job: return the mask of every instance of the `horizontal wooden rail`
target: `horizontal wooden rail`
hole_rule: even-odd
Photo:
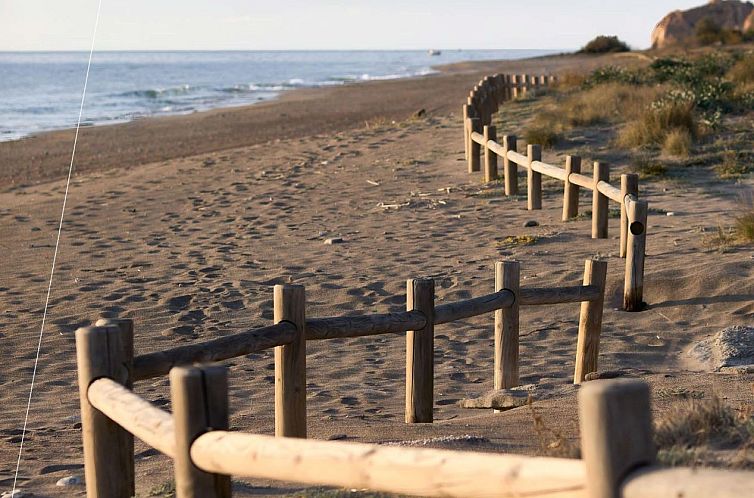
[[[585,467],[580,460],[533,457],[414,448],[381,446],[381,445],[282,438],[222,431],[212,431],[199,436],[191,446],[191,459],[197,467],[207,472],[244,477],[263,478],[312,484],[372,490],[418,496],[473,497],[585,497]]]
[[[511,161],[520,166],[528,167],[528,157],[510,149],[507,153],[507,158]]]
[[[610,199],[616,202],[621,203],[623,202],[623,195],[620,189],[615,187],[604,181],[600,181],[597,185],[598,191],[606,196]]]
[[[602,289],[596,285],[582,285],[557,288],[522,288],[519,292],[519,305],[539,305],[569,303],[593,301],[599,300],[602,296]]]
[[[594,186],[594,181],[592,177],[588,176],[578,173],[571,173],[568,178],[570,182],[577,185],[588,189],[593,190]]]
[[[622,485],[622,498],[675,498],[679,497],[688,498],[739,498],[750,495],[754,489],[754,472],[748,471],[738,471],[702,468],[674,468],[644,467],[628,476]]]
[[[289,344],[294,338],[296,331],[295,326],[286,322],[281,323],[204,342],[141,355],[134,358],[133,375],[134,380],[143,380],[167,374],[173,366],[186,365],[201,362],[213,362],[262,351],[278,346]]]
[[[501,145],[495,141],[491,140],[487,142],[487,147],[493,152],[497,155],[501,157],[505,157],[506,153],[506,149]]]
[[[504,288],[503,290],[487,295],[462,301],[435,306],[435,325],[447,323],[458,320],[469,318],[512,306],[515,301],[515,297],[514,293]]]
[[[471,135],[471,139],[475,142],[483,146],[487,143],[484,137],[481,133],[476,132],[472,132]]]
[[[122,385],[108,378],[101,378],[96,380],[89,386],[87,394],[89,403],[123,428],[150,446],[171,457],[175,457],[175,443],[176,439],[173,419],[171,414],[156,407]]]
[[[317,340],[356,337],[405,332],[409,330],[420,330],[426,325],[426,319],[423,313],[415,311],[393,313],[320,318],[306,320],[306,340]]]
[[[565,170],[559,167],[555,166],[539,161],[534,161],[531,165],[532,170],[554,178],[558,179],[562,181],[566,181],[567,177]]]

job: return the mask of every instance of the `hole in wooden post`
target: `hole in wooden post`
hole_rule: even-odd
[[[635,221],[630,224],[630,230],[633,235],[641,235],[644,231],[644,226],[641,222]]]

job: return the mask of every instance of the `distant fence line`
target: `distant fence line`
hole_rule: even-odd
[[[490,182],[498,179],[498,158],[502,158],[505,195],[518,195],[518,165],[527,170],[527,206],[529,210],[542,210],[542,175],[561,180],[564,184],[562,220],[566,221],[578,215],[580,186],[592,191],[592,238],[608,238],[609,200],[617,202],[621,210],[620,258],[626,258],[623,301],[625,311],[639,311],[643,309],[643,282],[648,205],[645,200],[639,200],[639,183],[637,174],[621,174],[620,188],[611,185],[608,165],[603,162],[594,162],[592,177],[581,174],[581,160],[579,156],[567,155],[564,168],[542,162],[541,145],[527,144],[527,155],[518,153],[516,135],[504,135],[500,144],[492,118],[503,103],[541,88],[547,87],[556,81],[555,76],[540,76],[498,74],[484,77],[471,91],[463,108],[465,151],[469,173],[480,172],[483,157],[485,181]]]
[[[307,321],[304,315],[304,291],[302,286],[275,286],[275,319],[289,331],[287,342],[275,347],[275,432],[278,437],[230,432],[227,369],[221,366],[177,366],[169,370],[172,414],[155,406],[131,391],[135,375],[133,351],[133,322],[129,320],[105,320],[76,332],[87,497],[94,498],[127,498],[135,495],[134,436],[173,459],[177,498],[226,498],[232,495],[230,476],[271,479],[308,484],[338,486],[421,496],[480,497],[555,496],[593,498],[705,498],[711,496],[726,498],[746,496],[754,486],[754,472],[657,467],[652,435],[648,385],[632,380],[590,381],[578,392],[582,460],[398,447],[306,439],[305,350]],[[430,281],[410,281],[409,308],[428,314]],[[507,310],[515,300],[501,295],[482,299],[475,304],[479,310],[505,305]],[[417,406],[409,403],[413,394],[407,391],[407,422]],[[446,316],[460,316],[471,312],[461,306]],[[598,302],[599,289],[584,290]],[[433,324],[430,313],[425,319],[424,333]],[[417,363],[408,357],[407,382],[412,376],[409,365]]]

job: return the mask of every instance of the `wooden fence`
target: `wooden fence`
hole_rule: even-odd
[[[135,496],[133,435],[173,459],[177,498],[224,498],[232,496],[230,476],[272,479],[299,483],[368,489],[419,496],[466,497],[499,497],[668,498],[747,497],[754,487],[754,472],[656,467],[652,436],[648,386],[644,382],[623,380],[586,382],[579,394],[582,460],[410,448],[305,439],[305,423],[294,420],[304,411],[278,417],[278,409],[305,408],[303,365],[297,363],[308,332],[303,310],[303,289],[299,286],[276,286],[275,315],[290,333],[282,333],[288,340],[275,347],[276,433],[279,437],[230,432],[227,370],[220,366],[176,366],[170,370],[172,414],[154,406],[130,390],[137,370],[133,361],[133,324],[127,320],[97,322],[97,326],[80,329],[76,333],[87,495],[91,498],[122,498]],[[424,281],[410,281],[416,294],[432,287]],[[493,298],[496,307],[509,300]],[[490,308],[477,302],[481,310]]]
[[[480,172],[483,155],[485,181],[489,182],[498,179],[498,158],[502,159],[505,195],[518,195],[518,165],[527,170],[527,202],[529,211],[542,209],[542,175],[561,180],[564,184],[562,220],[566,221],[577,216],[579,208],[579,191],[582,187],[592,191],[592,238],[608,238],[609,200],[619,203],[621,214],[620,257],[626,259],[624,283],[624,308],[628,311],[639,311],[643,309],[643,286],[645,247],[648,207],[647,202],[638,198],[639,182],[636,174],[622,174],[619,188],[610,184],[609,166],[603,162],[594,162],[592,177],[581,174],[581,157],[568,155],[563,168],[542,162],[541,145],[528,144],[526,156],[517,151],[517,137],[513,135],[504,135],[499,143],[492,119],[502,103],[548,86],[555,81],[554,76],[505,75],[498,74],[484,78],[471,91],[466,103],[463,107],[465,149],[469,173]]]

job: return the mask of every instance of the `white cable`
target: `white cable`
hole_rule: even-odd
[[[31,402],[32,398],[43,337],[57,257],[58,253],[70,183],[72,174],[77,143],[82,116],[93,53],[102,0],[99,0],[95,21],[81,100],[79,114],[77,123],[63,202],[54,254],[53,257],[41,327],[38,339],[38,343],[27,404],[21,440],[11,495],[12,498],[15,494],[17,482],[20,468]]]

